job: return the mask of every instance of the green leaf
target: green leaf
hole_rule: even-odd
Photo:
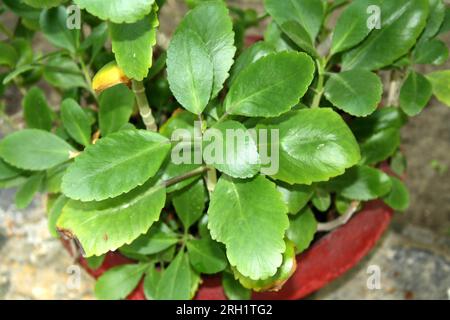
[[[258,176],[250,180],[239,180],[230,178],[222,175],[212,195],[208,214],[209,218],[208,225],[212,238],[226,245],[226,251],[229,263],[245,276],[255,280],[268,278],[274,275],[282,262],[282,254],[285,250],[284,233],[288,227],[287,208],[283,201],[281,194],[277,190],[275,184],[262,176]]]
[[[202,40],[211,59],[213,68],[213,85],[211,94],[211,98],[215,98],[222,88],[225,81],[229,76],[228,72],[233,64],[233,60],[236,50],[234,43],[234,38],[233,25],[226,5],[221,1],[207,1],[197,6],[192,10],[188,12],[180,24],[178,28],[192,31]]]
[[[41,173],[37,173],[28,178],[26,182],[19,188],[16,194],[15,201],[16,207],[19,209],[24,209],[30,205],[35,195],[39,190],[42,184],[44,175]]]
[[[432,86],[430,82],[422,75],[412,70],[403,84],[400,93],[400,106],[405,113],[410,116],[414,116],[418,114],[423,110],[430,100],[433,94],[432,90]]]
[[[376,74],[363,70],[351,70],[332,75],[325,85],[325,96],[334,106],[354,116],[364,117],[374,112],[381,101],[383,92],[383,86],[381,80]]]
[[[275,117],[290,110],[294,106],[299,103],[301,97],[303,97],[312,81],[315,68],[313,60],[307,55],[303,53],[289,52],[282,52],[269,55],[260,59],[243,70],[233,83],[224,102],[227,113],[235,115],[241,115],[253,117]]]
[[[0,65],[6,65],[4,66],[14,67],[16,64],[18,58],[18,54],[15,48],[11,45],[7,43],[1,41],[0,46]]]
[[[28,39],[24,38],[17,37],[11,41],[11,43],[17,52],[18,54],[18,59],[16,63],[16,67],[23,67],[23,66],[31,64],[33,62],[34,54],[33,50],[32,45]]]
[[[23,100],[24,116],[26,123],[28,128],[42,129],[43,130],[50,131],[52,127],[52,111],[48,105],[46,97],[43,91],[37,87],[32,87],[27,93]]]
[[[42,11],[40,18],[40,26],[43,33],[47,40],[55,46],[59,48],[65,49],[71,52],[71,53],[75,53],[79,45],[79,39],[80,33],[79,29],[69,29],[67,26],[67,22],[68,18],[66,9],[62,6],[56,8],[46,9]]]
[[[16,68],[8,74],[7,74],[5,78],[3,79],[2,84],[5,85],[12,81],[12,80],[25,73],[29,71],[34,71],[38,69],[38,67],[37,66],[29,65],[25,65]]]
[[[429,4],[429,15],[425,29],[421,36],[420,41],[425,40],[425,41],[430,39],[437,35],[444,21],[446,8],[445,4],[440,0],[428,0]]]
[[[206,107],[210,99],[212,91],[214,76],[213,64],[207,48],[202,39],[193,31],[187,28],[179,28],[173,37],[168,49],[167,58],[167,75],[171,90],[178,102],[186,109],[195,114],[200,114]]]
[[[99,124],[101,133],[103,137],[120,130],[123,126],[129,122],[135,103],[135,97],[132,91],[126,86],[122,84],[119,84],[108,89],[102,92],[98,98],[99,104]]]
[[[150,255],[158,253],[163,251],[176,244],[179,239],[176,233],[173,232],[168,226],[161,222],[157,222],[151,227],[147,233],[139,237],[130,244],[128,245],[124,245],[121,249],[122,251],[127,252],[134,253],[142,255]]]
[[[85,38],[80,47],[81,50],[87,50],[92,47],[90,61],[94,60],[100,52],[104,46],[108,38],[108,27],[107,23],[103,22],[98,25],[92,29],[92,31],[86,39]]]
[[[368,8],[372,5],[380,5],[381,1],[379,0],[358,0],[351,3],[340,16],[336,24],[333,34],[331,49],[331,54],[334,54],[345,51],[359,44],[369,35],[372,30],[368,26],[369,15],[367,13]]]
[[[5,180],[0,180],[0,189],[7,189],[19,187],[25,183],[27,179],[25,176],[19,176],[17,177]]]
[[[95,145],[88,146],[82,154],[76,158],[74,163],[70,166],[63,178],[62,189],[65,195],[72,199],[86,201],[94,200],[98,201],[115,197],[127,192],[144,183],[150,178],[155,175],[165,159],[170,149],[170,144],[168,140],[159,134],[142,130],[128,130],[117,132],[99,140]]]
[[[122,0],[110,0],[106,1],[102,0],[74,0],[75,3],[83,9],[86,9],[89,13],[98,17],[102,20],[108,20],[117,23],[133,23],[141,19],[151,12],[155,0],[134,0],[131,2],[125,2]]]
[[[289,51],[297,51],[295,44],[284,34],[278,24],[271,20],[268,25],[266,30],[264,33],[264,41],[274,47],[276,52]]]
[[[445,10],[445,15],[444,20],[442,24],[438,33],[439,34],[444,34],[450,31],[450,7],[446,7]]]
[[[433,93],[440,102],[450,107],[450,90],[447,89],[450,87],[450,70],[446,70],[442,71],[437,71],[426,75],[426,78],[432,83]]]
[[[194,122],[198,120],[198,117],[191,113],[184,110],[179,112],[174,112],[170,118],[161,126],[160,131],[161,134],[170,139],[171,139],[174,132],[179,129],[184,129],[190,133],[186,136],[191,139],[194,134]]]
[[[320,188],[317,188],[311,200],[315,208],[321,212],[325,212],[330,208],[331,204],[331,194],[326,191]]]
[[[112,42],[112,51],[114,52],[117,63],[128,78],[140,81],[146,77],[152,64],[153,52],[153,47],[156,43],[156,29],[159,25],[157,13],[157,6],[149,15],[140,20],[130,24],[118,24],[110,23],[109,26]]]
[[[282,24],[281,28],[286,35],[300,48],[306,52],[310,55],[315,58],[319,56],[310,37],[308,33],[302,26],[302,25],[295,21],[289,21]]]
[[[13,0],[2,0],[3,4],[9,9],[17,15],[24,18],[34,20],[39,19],[40,10],[37,9],[30,6],[26,4],[21,1]]]
[[[202,215],[205,209],[205,201],[206,195],[204,183],[202,179],[199,179],[198,181],[177,192],[173,196],[173,204],[176,211],[177,215],[182,222],[185,229],[186,230],[196,222]]]
[[[343,70],[357,69],[374,70],[380,69],[391,64],[404,55],[415,45],[417,39],[424,29],[428,15],[428,0],[397,0],[395,1],[383,1],[380,6],[381,18],[381,29],[375,29],[370,34],[362,43],[355,48],[347,52],[343,56]]]
[[[85,259],[89,268],[95,270],[99,269],[102,266],[106,256],[104,255],[100,255],[102,256],[93,256]]]
[[[58,238],[59,236],[56,225],[57,225],[57,221],[59,218],[62,212],[63,208],[67,203],[69,199],[67,198],[63,195],[59,195],[57,199],[54,202],[48,213],[48,228],[50,233],[53,237]]]
[[[91,133],[91,127],[89,123],[89,118],[87,114],[75,100],[71,99],[67,99],[62,102],[61,107],[61,116],[64,127],[68,134],[77,142],[87,147],[90,143]]]
[[[100,276],[95,285],[95,295],[97,299],[106,300],[114,300],[125,299],[136,287],[140,281],[148,266],[145,262],[138,264],[129,264],[113,267]]]
[[[258,292],[263,291],[277,291],[281,289],[286,282],[292,275],[296,269],[296,258],[295,254],[294,245],[291,241],[286,241],[286,249],[283,255],[283,263],[278,269],[275,275],[267,279],[261,280],[253,280],[240,274],[238,270],[232,269],[235,276],[245,288],[251,289]]]
[[[191,273],[188,256],[184,252],[180,251],[173,261],[172,261],[167,269],[163,271],[160,281],[159,281],[155,296],[159,300],[187,300],[191,298]]]
[[[69,90],[75,88],[86,88],[87,86],[86,82],[79,68],[75,62],[69,58],[64,56],[55,56],[47,60],[47,63],[44,67],[44,72],[43,76],[46,81],[53,86],[65,90]]]
[[[58,166],[48,169],[47,174],[45,182],[45,191],[49,193],[61,193],[61,188],[62,178],[65,173],[66,170],[69,165],[69,163],[64,163]]]
[[[375,164],[385,160],[394,154],[400,145],[401,139],[400,135],[400,131],[396,128],[391,128],[389,129],[383,130],[376,133],[372,136],[360,144],[361,154],[361,163],[370,165],[371,164]]]
[[[341,215],[343,215],[347,213],[349,209],[352,205],[352,201],[343,197],[339,195],[337,195],[335,199],[335,207],[337,212]]]
[[[153,223],[159,219],[160,213],[165,203],[165,190],[163,186],[153,184],[153,180],[137,188],[130,192],[119,197],[98,202],[89,202],[69,201],[65,207],[57,223],[58,228],[70,236],[76,237],[81,244],[87,257],[94,255],[101,255],[111,250],[112,251],[124,245],[130,243],[142,234],[146,233]]]
[[[0,158],[0,180],[6,180],[18,177],[19,176],[22,174],[22,170],[19,169],[12,166],[11,166]]]
[[[288,207],[290,214],[295,214],[299,212],[302,208],[306,206],[306,205],[313,196],[313,187],[306,185],[290,185],[286,183],[277,182],[277,188],[279,192],[283,195],[284,200]]]
[[[156,270],[155,266],[151,266],[147,271],[145,277],[143,285],[144,291],[145,296],[147,300],[156,300],[156,291],[158,287],[162,274],[163,273],[157,270]]]
[[[253,63],[266,56],[272,53],[275,53],[275,49],[272,45],[268,43],[263,41],[259,41],[254,44],[242,52],[236,60],[230,72],[230,77],[228,82],[230,86],[236,79],[239,74],[247,67]]]
[[[206,131],[203,137],[203,154],[205,163],[214,167],[224,173],[235,178],[249,178],[254,176],[260,171],[260,161],[256,143],[250,133],[243,124],[236,121],[229,120],[215,125],[210,129]]]
[[[14,166],[23,169],[36,171],[45,170],[51,168],[69,160],[75,151],[70,145],[60,138],[46,131],[35,129],[28,129],[16,132],[5,137],[0,143],[0,155],[5,161]]]
[[[377,110],[371,115],[365,118],[357,118],[352,120],[350,125],[352,130],[355,134],[359,141],[364,141],[370,138],[375,134],[386,129],[393,128],[400,129],[406,122],[406,117],[399,108],[391,107],[386,107]]]
[[[431,41],[426,41],[417,45],[413,53],[414,62],[418,64],[426,64],[441,65],[445,63],[448,59],[449,55],[449,51],[447,47],[447,44],[439,40],[429,40]]]
[[[224,292],[228,299],[233,300],[250,300],[251,296],[251,290],[245,288],[241,285],[239,281],[236,280],[232,274],[228,272],[224,272],[222,275],[222,284]]]
[[[398,150],[392,157],[390,163],[390,167],[393,172],[399,176],[403,176],[405,173],[407,166],[407,160],[405,156],[402,152]]]
[[[377,169],[366,166],[356,166],[346,171],[345,174],[334,179],[327,183],[327,188],[331,191],[337,192],[341,195],[349,199],[364,201],[372,200],[383,196],[390,192],[392,187],[392,183],[388,175]]]
[[[315,39],[321,28],[325,12],[324,3],[320,0],[287,0],[283,1],[277,0],[265,0],[264,2],[266,10],[272,16],[276,22],[280,25],[288,21],[295,21],[304,27],[312,39]]]
[[[291,112],[279,118],[265,121],[258,125],[258,129],[279,129],[279,135],[279,171],[271,177],[292,184],[309,184],[313,182],[326,181],[333,177],[343,174],[346,169],[358,163],[360,159],[359,147],[354,136],[342,118],[335,112],[327,108],[317,108],[315,109],[304,109]],[[270,142],[268,146],[260,146],[260,148],[271,148]]]
[[[409,208],[410,198],[409,192],[407,188],[402,181],[394,177],[390,177],[392,184],[392,189],[383,199],[384,202],[393,209],[399,211],[405,211]]]
[[[191,240],[187,242],[187,246],[189,257],[190,262],[193,267],[197,272],[201,273],[210,274],[214,274],[224,270],[227,266],[228,262],[221,246],[216,242],[212,240],[208,239],[203,239],[199,240]]]
[[[57,6],[65,2],[67,0],[24,0],[22,1],[35,8],[48,8]]]
[[[211,238],[209,230],[207,227],[208,221],[208,215],[206,214],[199,220],[197,225],[199,234],[201,238]]]
[[[289,239],[295,243],[296,249],[296,253],[298,254],[302,252],[308,248],[312,242],[317,229],[317,222],[313,213],[309,207],[305,207],[301,212],[294,216],[290,217],[290,225],[288,231],[287,229],[286,235]]]

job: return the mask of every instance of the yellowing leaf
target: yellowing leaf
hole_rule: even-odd
[[[130,86],[131,80],[124,74],[123,70],[118,67],[116,62],[112,61],[99,70],[92,80],[92,87],[95,91],[99,93],[111,87],[122,83]]]

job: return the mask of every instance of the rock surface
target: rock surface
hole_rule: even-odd
[[[27,210],[17,210],[14,204],[14,190],[0,190],[0,299],[93,299],[92,291],[94,282],[82,269],[77,266],[58,240],[51,237],[48,230],[43,198],[38,196]]]

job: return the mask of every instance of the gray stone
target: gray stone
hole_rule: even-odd
[[[450,248],[438,246],[436,237],[431,231],[415,227],[403,232],[407,235],[396,232],[391,228],[373,252],[361,262],[352,270],[315,294],[310,298],[317,299],[396,299],[449,299],[448,293],[450,289]],[[371,288],[368,284],[372,283],[374,266],[380,270],[380,288]],[[426,233],[431,237],[425,238]]]

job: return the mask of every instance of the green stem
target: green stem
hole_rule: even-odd
[[[318,59],[316,62],[318,70],[318,80],[317,85],[315,91],[316,93],[313,100],[311,107],[315,108],[319,107],[324,91],[324,86],[325,68],[325,64],[326,64],[325,60]]]
[[[82,71],[85,79],[90,88],[92,88],[92,84],[91,75],[90,77],[89,71],[86,66],[83,60],[81,59],[79,59]]]
[[[208,168],[206,179],[206,184],[210,197],[214,190],[217,183],[217,172],[215,168],[211,166],[206,167]],[[203,127],[203,118],[201,114],[199,116],[199,120],[201,124],[202,128],[201,129],[201,139],[203,140],[204,129],[205,130],[207,129]],[[218,121],[218,123],[223,122],[221,121],[225,120],[228,115],[226,112]]]
[[[171,186],[178,183],[188,179],[202,174],[208,170],[208,168],[204,166],[198,168],[184,174],[180,176],[164,181],[164,185],[167,187]]]
[[[140,114],[147,129],[156,132],[158,129],[150,107],[147,99],[144,86],[141,81],[132,80],[132,87],[136,97],[137,104],[139,108]]]
[[[220,123],[227,119],[229,115],[226,111],[218,120],[217,123]]]
[[[96,99],[97,99],[97,96],[92,87],[92,80],[90,75],[89,70],[81,57],[78,59],[82,70],[83,75],[88,86],[88,90],[92,96]]]

